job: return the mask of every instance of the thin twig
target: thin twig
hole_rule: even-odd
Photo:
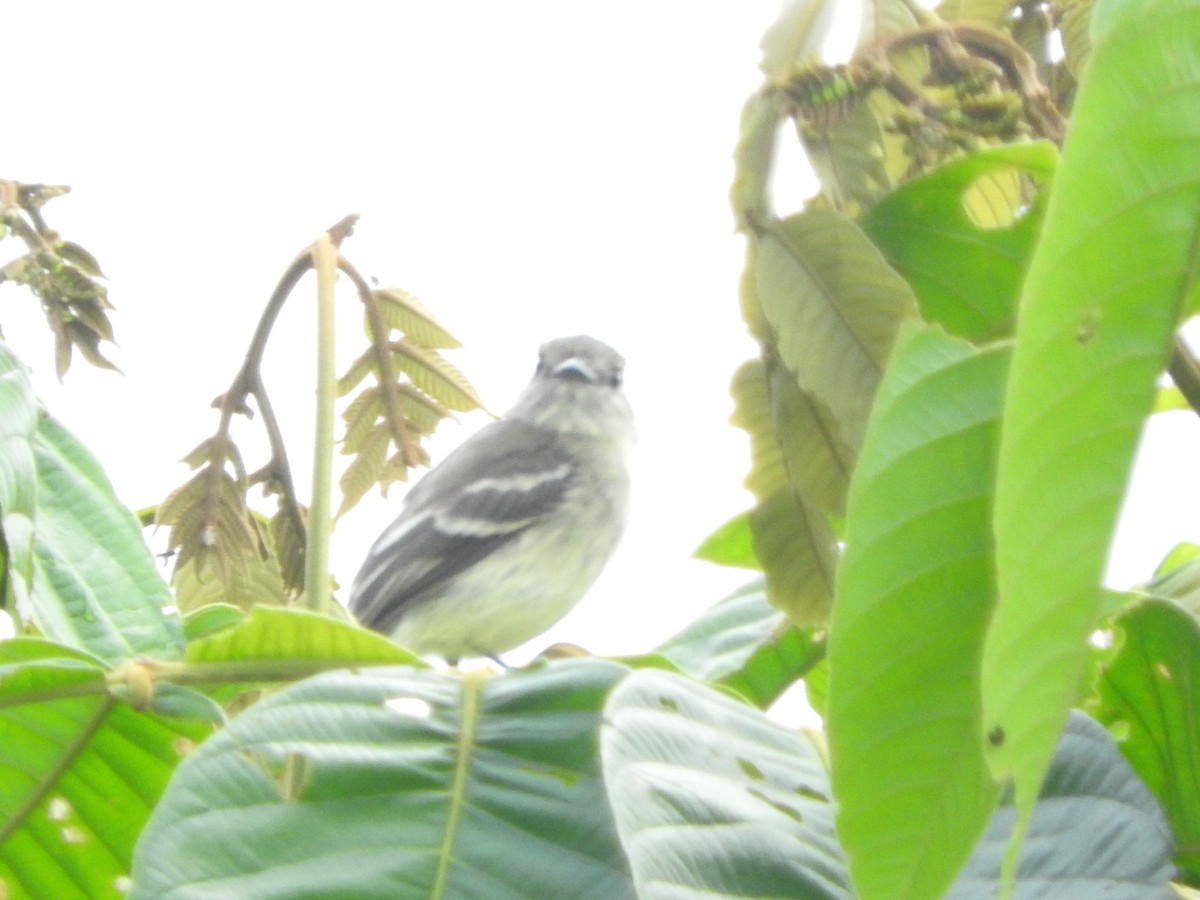
[[[1167,371],[1195,414],[1200,415],[1200,364],[1186,343],[1180,336],[1176,336]]]
[[[214,403],[222,412],[217,434],[227,438],[234,413],[250,414],[246,399],[252,396],[262,418],[271,453],[268,464],[260,471],[272,486],[278,488],[283,506],[299,519],[300,505],[292,477],[283,436],[262,380],[261,369],[267,343],[272,329],[284,304],[299,281],[313,266],[313,246],[300,253],[287,268],[269,299],[253,335],[242,365],[230,386]],[[352,231],[357,215],[349,215],[326,231],[337,247]]]

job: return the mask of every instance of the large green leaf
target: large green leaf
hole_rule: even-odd
[[[567,660],[487,679],[477,672],[462,678],[408,667],[329,673],[292,685],[249,709],[184,760],[135,849],[134,898],[252,897],[256,900],[304,897],[421,898],[632,897],[632,887],[600,782],[596,743],[601,705],[611,685],[628,670],[606,661]]]
[[[178,618],[162,612],[171,599],[132,513],[121,505],[96,461],[84,447],[48,414],[38,411],[29,381],[20,362],[0,343],[0,499],[12,586],[20,613],[31,618],[46,636],[113,662],[143,654],[173,656],[182,651],[182,632]]]
[[[1017,808],[1028,814],[1079,683],[1087,654],[1086,638],[1096,621],[1108,548],[1142,423],[1152,407],[1156,379],[1166,364],[1177,324],[1193,299],[1200,235],[1200,155],[1195,152],[1200,115],[1200,0],[1154,0],[1123,4],[1119,21],[1098,37],[1076,99],[1072,121],[1048,201],[1044,224],[1023,292],[1004,423],[996,495],[996,541],[1000,600],[985,645],[983,664],[984,719],[990,768],[997,779],[1015,778]]]
[[[130,869],[134,842],[180,757],[210,730],[202,723],[187,723],[132,708],[105,691],[105,671],[99,660],[68,648],[31,638],[0,642],[0,894],[10,899],[63,900],[120,897]]]
[[[606,704],[601,741],[605,780],[622,843],[628,855],[640,898],[851,898],[853,894],[834,832],[827,774],[817,749],[804,737],[774,723],[758,711],[690,680],[661,671],[641,670],[621,682]]]
[[[48,636],[63,643],[72,644],[110,662],[145,654],[175,656],[183,649],[182,630],[178,617],[163,611],[171,602],[170,591],[157,569],[135,516],[117,500],[108,480],[89,451],[48,414],[41,415],[33,444],[37,473],[33,597],[36,620]]]
[[[1170,832],[1160,807],[1116,749],[1106,731],[1087,716],[1073,711],[1064,729],[1031,818],[1017,868],[1015,898],[1052,898],[1056,900],[1168,900],[1174,895],[1168,883],[1173,873]],[[1018,813],[1007,796],[988,824],[987,830],[944,900],[973,900],[1000,896],[1002,858]]]
[[[901,320],[914,314],[917,306],[911,289],[890,266],[858,226],[847,217],[827,209],[811,208],[800,214],[770,224],[752,238],[757,242],[756,286],[759,303],[773,331],[778,358],[795,377],[797,385],[830,410],[840,432],[840,438],[856,451],[861,442],[873,397]]]
[[[20,362],[0,342],[0,522],[3,526],[9,586],[19,603],[27,602],[33,578],[35,491],[35,464],[30,439],[37,427],[37,403],[26,371]]]
[[[1139,776],[1163,805],[1177,842],[1177,863],[1189,872],[1192,879],[1200,880],[1200,626],[1192,616],[1168,600],[1148,600],[1122,615],[1116,623],[1120,648],[1112,661],[1103,667],[1099,681],[1098,718],[1125,736],[1118,747]]]
[[[1040,192],[1027,207],[997,211],[1013,221],[998,226],[979,224],[979,213],[972,214],[968,205],[980,186],[999,178],[1020,179],[1023,175],[1044,183],[1052,172],[1058,155],[1052,144],[1044,142],[994,147],[955,160],[922,177],[910,181],[880,201],[862,220],[862,227],[914,290],[925,317],[968,339],[979,340],[1010,334],[1015,322],[1017,300],[1028,259],[1040,226],[1044,205]],[[1019,203],[1026,203],[1018,194],[1013,198]]]
[[[825,631],[811,626],[803,627],[792,624],[787,616],[768,602],[762,581],[757,580],[717,603],[684,629],[660,646],[657,652],[683,672],[699,680],[716,682],[733,689],[760,708],[767,707],[825,656]]]
[[[869,898],[937,898],[950,883],[986,823],[997,795],[983,758],[978,669],[985,631],[995,597],[991,528],[993,475],[1008,354],[1004,348],[982,352],[934,327],[913,326],[902,331],[884,379],[851,488],[844,555],[830,628],[827,716],[840,835],[858,891]]]

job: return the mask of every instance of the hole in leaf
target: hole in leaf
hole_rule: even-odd
[[[739,766],[744,775],[754,780],[759,781],[765,780],[765,776],[761,770],[754,764],[750,761],[739,757],[737,760]]]
[[[418,698],[406,697],[398,697],[387,700],[384,704],[387,709],[400,715],[409,718],[421,720],[427,720],[432,716],[433,708],[431,704]]]
[[[796,789],[796,793],[800,796],[808,799],[828,803],[830,798],[825,794],[805,785],[799,785]]]
[[[1009,168],[991,172],[976,179],[962,192],[961,200],[965,214],[974,225],[982,230],[997,230],[1009,228],[1028,211],[1030,189],[1026,179],[1018,170]]]
[[[1090,634],[1089,638],[1089,642],[1093,647],[1103,650],[1111,649],[1114,643],[1114,635],[1112,629],[1097,629]]]
[[[766,803],[795,821],[799,822],[803,821],[803,816],[799,811],[752,788],[748,792],[756,798]]]
[[[62,796],[55,796],[48,801],[47,808],[47,815],[50,820],[56,822],[63,821],[70,815],[70,805]]]

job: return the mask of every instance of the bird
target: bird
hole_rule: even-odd
[[[368,552],[351,587],[349,608],[362,625],[383,633],[420,656],[439,656],[452,663],[467,657],[498,657],[544,632],[568,613],[591,587],[618,545],[626,521],[630,485],[629,458],[634,440],[633,415],[622,388],[625,359],[609,345],[587,335],[557,338],[542,345],[533,378],[508,413],[478,431],[428,472],[407,492],[399,516],[383,531]]]

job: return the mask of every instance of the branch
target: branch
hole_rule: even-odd
[[[888,58],[893,52],[920,45],[941,56],[958,71],[968,75],[978,75],[980,66],[990,62],[999,68],[1014,91],[1021,97],[1029,120],[1043,136],[1060,144],[1065,133],[1065,121],[1053,103],[1049,92],[1039,79],[1035,60],[1006,34],[981,26],[960,21],[927,26],[883,39],[872,49]]]
[[[300,504],[296,493],[282,433],[264,385],[261,369],[267,343],[272,329],[284,304],[299,281],[314,265],[314,244],[300,253],[287,268],[269,299],[253,335],[242,366],[228,389],[213,402],[222,412],[217,434],[227,438],[234,413],[251,414],[246,402],[248,397],[253,397],[262,418],[270,449],[270,460],[255,476],[264,480],[280,494],[282,507],[300,521]],[[358,215],[349,215],[328,229],[327,233],[335,247],[351,234]]]
[[[1176,336],[1167,371],[1193,411],[1200,415],[1200,364],[1186,343],[1180,336]]]

